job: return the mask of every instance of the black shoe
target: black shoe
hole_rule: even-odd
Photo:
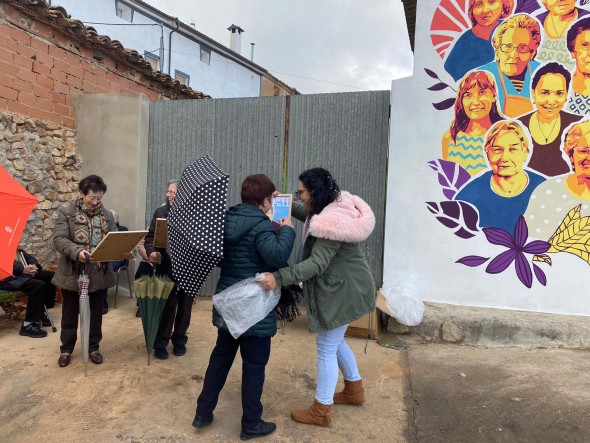
[[[47,332],[39,328],[37,324],[34,322],[26,326],[23,324],[20,329],[19,334],[19,335],[23,336],[27,336],[33,338],[42,338],[47,336]]]
[[[102,315],[104,315],[108,313],[109,307],[108,302],[105,301],[103,307],[102,311]]]
[[[137,317],[141,317],[140,309],[138,306],[135,316]]]
[[[273,433],[276,429],[276,424],[272,422],[266,422],[261,420],[257,426],[253,428],[248,430],[242,429],[240,436],[240,440],[248,440],[261,437],[264,437]]]
[[[210,417],[206,417],[198,415],[195,415],[195,417],[192,423],[192,426],[198,429],[206,426],[211,424],[213,420],[214,416],[212,413]]]
[[[155,348],[154,350],[154,354],[157,359],[164,360],[169,358],[169,354],[167,350],[164,348]]]
[[[178,344],[173,346],[173,354],[176,356],[183,356],[186,352],[186,346],[183,344]]]
[[[60,367],[65,367],[69,365],[71,361],[71,354],[69,353],[62,353],[59,358],[58,361],[59,368]]]
[[[43,327],[47,327],[51,326],[51,322],[48,317],[44,312],[43,317],[41,322]]]

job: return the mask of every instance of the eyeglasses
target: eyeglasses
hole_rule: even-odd
[[[531,51],[531,47],[527,44],[520,44],[516,46],[512,44],[501,44],[500,46],[500,50],[504,53],[509,53],[513,51],[515,48],[518,53],[523,54],[530,53]]]
[[[576,147],[571,150],[579,155],[579,156],[584,157],[589,157],[590,155],[590,148],[588,147]]]
[[[299,199],[301,199],[301,195],[305,192],[307,192],[307,190],[303,189],[305,190],[299,190],[295,192],[296,197]]]

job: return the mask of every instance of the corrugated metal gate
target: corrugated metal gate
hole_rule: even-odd
[[[377,285],[382,283],[382,270],[389,120],[389,91],[364,92],[234,99],[150,102],[150,125],[146,227],[155,209],[164,202],[166,181],[180,177],[184,168],[197,158],[207,154],[230,175],[228,206],[239,203],[241,182],[248,174],[263,173],[270,177],[281,192],[294,192],[297,188],[298,174],[307,168],[320,166],[330,170],[341,188],[362,197],[374,210],[377,222],[375,232],[365,244],[365,251]],[[212,295],[219,274],[216,270],[201,289],[201,294]],[[301,223],[295,223],[299,238],[301,238]],[[293,257],[302,244],[296,241]]]

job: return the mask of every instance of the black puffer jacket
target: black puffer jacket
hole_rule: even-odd
[[[239,204],[230,208],[226,213],[224,229],[224,257],[221,263],[221,273],[216,289],[217,293],[234,284],[247,278],[254,277],[256,273],[273,272],[279,268],[285,266],[292,250],[295,237],[295,230],[288,226],[283,226],[277,231],[267,216],[257,207],[247,204]],[[272,337],[276,332],[276,316],[273,309],[265,318],[246,331],[242,336]],[[219,313],[213,308],[213,324],[227,331],[227,327]]]

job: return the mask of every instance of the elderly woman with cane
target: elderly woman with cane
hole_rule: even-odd
[[[370,207],[360,197],[341,191],[330,173],[322,168],[313,168],[302,173],[299,177],[297,196],[302,202],[293,206],[293,215],[304,223],[303,261],[290,267],[282,268],[272,273],[266,273],[261,285],[267,289],[302,282],[308,320],[309,331],[316,333],[317,355],[317,383],[314,403],[307,409],[291,411],[291,417],[296,422],[321,426],[330,426],[332,421],[333,403],[361,406],[365,402],[364,390],[354,354],[343,338],[349,323],[362,317],[375,309],[375,286],[369,266],[359,244],[368,238],[374,229],[375,217]],[[339,371],[343,373],[345,387],[343,391],[335,394]]]

